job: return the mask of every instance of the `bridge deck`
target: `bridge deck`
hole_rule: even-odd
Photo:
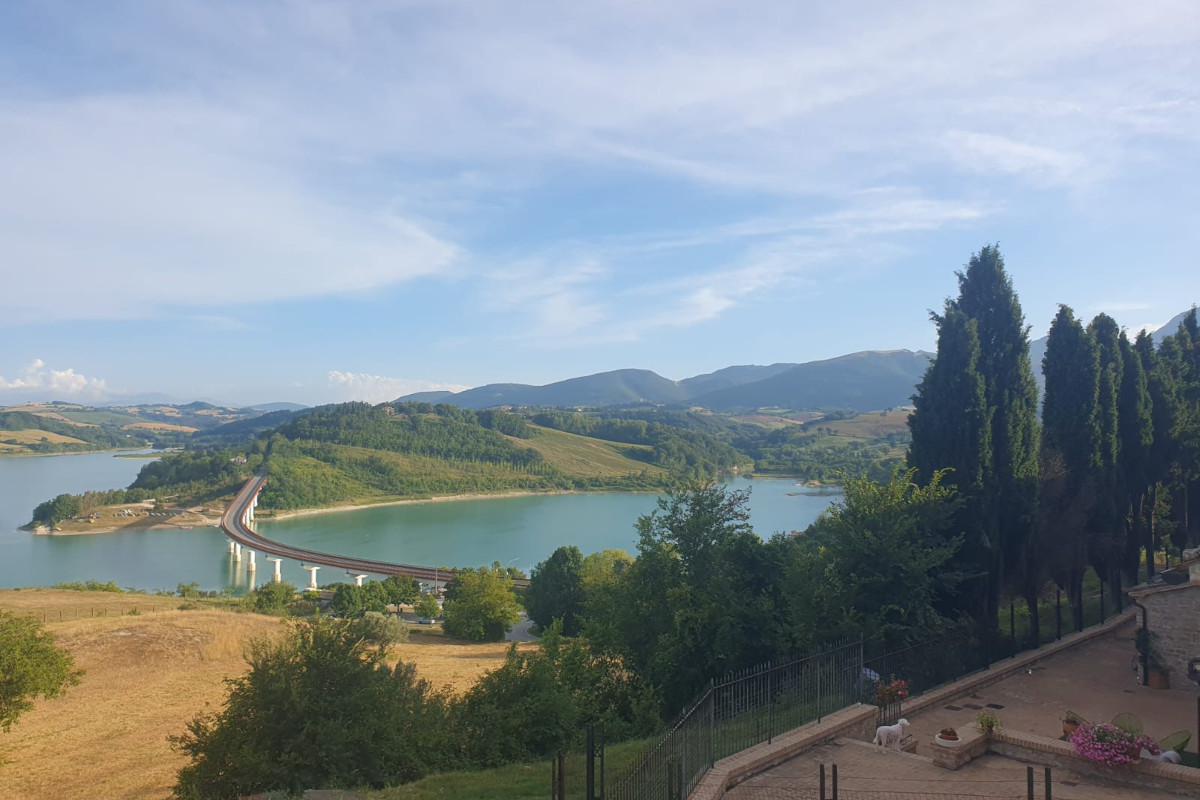
[[[246,511],[266,481],[266,475],[257,475],[246,482],[222,515],[220,526],[229,538],[245,547],[279,557],[297,560],[305,563],[342,568],[353,572],[386,575],[401,574],[410,576],[419,580],[440,581],[450,577],[446,570],[428,566],[404,564],[327,553],[292,546],[266,538],[249,529],[242,522]],[[528,586],[528,580],[516,579],[512,581],[514,586]]]

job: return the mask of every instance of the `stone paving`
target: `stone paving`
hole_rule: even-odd
[[[1132,668],[1134,623],[1130,622],[1069,649],[1032,662],[1018,672],[965,696],[906,713],[918,746],[915,754],[877,752],[866,742],[841,739],[809,751],[732,788],[724,795],[732,800],[817,799],[819,764],[839,765],[839,800],[907,800],[967,798],[1026,798],[1026,764],[991,753],[973,761],[954,772],[934,766],[929,756],[935,746],[932,735],[945,726],[969,730],[979,709],[992,710],[1006,729],[1056,738],[1062,736],[1062,718],[1067,708],[1093,721],[1107,721],[1120,712],[1133,712],[1142,719],[1146,733],[1157,739],[1178,730],[1192,730],[1193,738],[1188,750],[1197,750],[1197,686],[1174,674],[1171,690],[1159,691],[1139,686]],[[1176,796],[1162,791],[1121,787],[1094,776],[1055,769],[1052,774],[1054,798],[1071,800],[1138,800]],[[1041,766],[1035,766],[1035,797],[1044,798]],[[832,797],[832,787],[828,784],[826,797]]]
[[[994,755],[984,755],[954,772],[939,768],[926,756],[876,750],[868,743],[846,740],[839,740],[810,751],[767,772],[751,778],[728,791],[725,796],[729,800],[817,800],[820,764],[825,764],[827,772],[826,798],[832,798],[831,767],[837,763],[839,774],[839,800],[952,800],[956,798],[1025,800],[1027,785],[1026,764]],[[1162,792],[1107,785],[1094,778],[1081,776],[1055,769],[1052,773],[1052,797],[1058,800],[1159,800],[1173,796]],[[1042,767],[1035,766],[1035,798],[1044,798]]]
[[[1197,686],[1182,676],[1172,675],[1172,689],[1156,691],[1139,685],[1131,666],[1135,653],[1133,645],[1134,623],[1125,624],[1109,633],[1030,664],[1028,668],[967,696],[907,716],[918,741],[918,753],[928,753],[934,734],[943,727],[969,728],[980,709],[992,710],[1006,728],[1056,738],[1062,736],[1062,718],[1068,709],[1094,722],[1109,721],[1119,712],[1133,712],[1143,720],[1145,733],[1158,740],[1178,730],[1190,730],[1193,735],[1189,750],[1196,751]]]

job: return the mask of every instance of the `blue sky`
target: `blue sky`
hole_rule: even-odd
[[[1200,5],[1191,0],[972,3],[616,2],[63,2],[43,0],[0,4],[0,399],[59,399],[97,402],[150,392],[229,403],[383,400],[412,391],[504,381],[542,383],[621,367],[647,368],[675,380],[735,364],[807,361],[865,349],[934,348],[928,312],[956,291],[954,274],[981,245],[998,240],[1035,337],[1043,334],[1060,302],[1086,317],[1105,310],[1130,329],[1161,324],[1200,298]]]

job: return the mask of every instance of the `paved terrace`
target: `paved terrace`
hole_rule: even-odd
[[[1139,800],[1183,795],[1200,798],[1200,770],[1186,770],[1195,784],[1155,781],[1164,775],[1177,777],[1184,768],[1164,765],[1140,765],[1147,783],[1158,782],[1158,788],[1121,786],[1090,770],[1073,771],[1068,745],[1057,741],[1062,735],[1062,717],[1068,708],[1093,721],[1107,721],[1120,712],[1133,712],[1142,718],[1147,733],[1157,739],[1182,728],[1194,732],[1189,751],[1196,752],[1197,686],[1174,674],[1172,690],[1159,691],[1138,686],[1131,666],[1135,625],[1129,613],[1107,624],[997,664],[988,670],[907,702],[904,710],[918,746],[914,754],[876,752],[867,742],[875,725],[872,707],[850,707],[824,720],[718,762],[693,793],[691,800],[817,798],[819,766],[838,764],[840,800],[987,798],[1025,798],[1027,763],[990,752],[953,772],[933,765],[934,733],[946,726],[969,732],[978,709],[991,708],[1014,740],[1020,738],[1031,763],[1053,765],[1053,796],[1065,800]],[[1041,766],[1035,766],[1036,797],[1043,798]]]

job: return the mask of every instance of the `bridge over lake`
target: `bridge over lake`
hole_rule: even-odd
[[[292,546],[263,537],[251,528],[258,496],[267,480],[267,475],[259,474],[248,480],[236,495],[221,517],[220,526],[230,540],[230,548],[240,562],[243,548],[247,549],[250,569],[255,569],[254,555],[256,551],[268,554],[269,560],[275,561],[275,580],[279,579],[279,561],[284,558],[299,561],[311,572],[309,588],[316,589],[316,570],[323,566],[336,567],[358,576],[374,575],[387,576],[400,574],[436,584],[446,582],[454,573],[437,567],[396,563],[328,553]],[[525,588],[530,582],[525,579],[513,579],[512,585]]]

